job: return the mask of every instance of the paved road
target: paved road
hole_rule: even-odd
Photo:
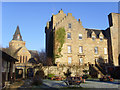
[[[19,88],[21,90],[25,90],[27,88],[34,88],[32,89],[38,88],[42,88],[42,90],[44,90],[44,88],[57,88],[55,89],[59,88],[57,89],[61,88],[68,87],[64,82],[65,81],[54,81],[46,79],[43,80],[43,85],[37,86],[32,86],[31,84],[32,80],[28,79],[24,80],[18,83],[19,82],[17,82],[13,84],[9,87],[7,87],[12,89],[13,88]],[[101,82],[97,80],[89,80],[88,82],[88,79],[85,83],[81,83],[79,87],[78,84],[76,87],[91,88],[119,88],[120,90],[120,81],[118,82],[119,81],[112,82],[114,83],[110,82]]]
[[[120,88],[120,83],[115,82],[113,83],[109,82],[105,82],[93,81],[86,81],[85,83],[81,83],[80,86],[84,88]],[[62,81],[55,81],[47,80],[43,80],[44,84],[50,87],[55,88],[67,87],[65,83]]]

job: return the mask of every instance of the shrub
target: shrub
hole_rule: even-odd
[[[64,75],[67,77],[71,76],[71,73],[69,69],[68,68],[66,74],[64,71]]]
[[[41,85],[42,84],[42,80],[44,77],[44,71],[42,70],[38,70],[35,74],[35,76],[34,76],[32,85]]]
[[[44,76],[44,71],[42,70],[38,70],[35,75],[36,77],[36,75],[40,76],[41,79],[43,79],[45,75]]]
[[[33,79],[33,81],[32,85],[41,85],[42,83],[42,79],[39,77],[41,76],[35,75]]]
[[[88,74],[86,74],[81,77],[85,79],[92,77]]]
[[[83,71],[86,75],[89,71],[90,70],[83,70]]]
[[[50,78],[54,77],[55,74],[48,74],[49,79]]]

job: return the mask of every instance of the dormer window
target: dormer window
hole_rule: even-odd
[[[101,35],[100,37],[100,41],[103,41],[103,37]]]
[[[70,24],[69,22],[68,27],[71,28],[71,23]]]
[[[79,34],[79,40],[82,40],[82,34]]]
[[[92,36],[92,40],[94,41],[95,40],[95,36]]]

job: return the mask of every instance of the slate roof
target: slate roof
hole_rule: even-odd
[[[34,50],[28,50],[30,53],[32,58],[34,58],[37,54],[38,56],[38,51]]]
[[[1,53],[0,58],[2,57],[2,59],[3,59],[10,62],[15,62],[19,61],[6,53],[4,51],[0,50],[0,55]]]
[[[104,36],[105,39],[106,37],[106,35],[105,30],[92,29],[85,28],[87,29],[85,29],[87,32],[87,37],[90,38],[91,38],[92,32],[95,32],[96,36],[96,38],[99,38],[99,35],[101,31]]]
[[[22,35],[21,37],[19,26],[17,26],[16,30],[13,36],[13,39],[11,40],[23,41],[22,39]],[[17,38],[19,34],[20,38],[19,39]]]
[[[40,63],[33,58],[30,58],[28,62],[31,63],[36,64]]]
[[[37,58],[39,56],[38,53],[38,51],[34,50],[29,50],[29,51],[31,55],[31,57],[28,62],[30,63],[37,64],[40,62],[34,58]]]

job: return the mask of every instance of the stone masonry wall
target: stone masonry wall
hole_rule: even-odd
[[[64,76],[64,71],[66,74],[67,69],[70,69],[71,73],[72,73],[71,76],[79,75],[80,76],[84,74],[83,71],[83,70],[87,70],[90,68],[86,66],[87,67],[83,66],[85,67],[81,66],[80,67],[72,66],[71,68],[68,66],[59,66],[61,67],[53,66],[43,66],[43,70],[45,74],[45,75],[52,74],[59,75],[60,76]]]

